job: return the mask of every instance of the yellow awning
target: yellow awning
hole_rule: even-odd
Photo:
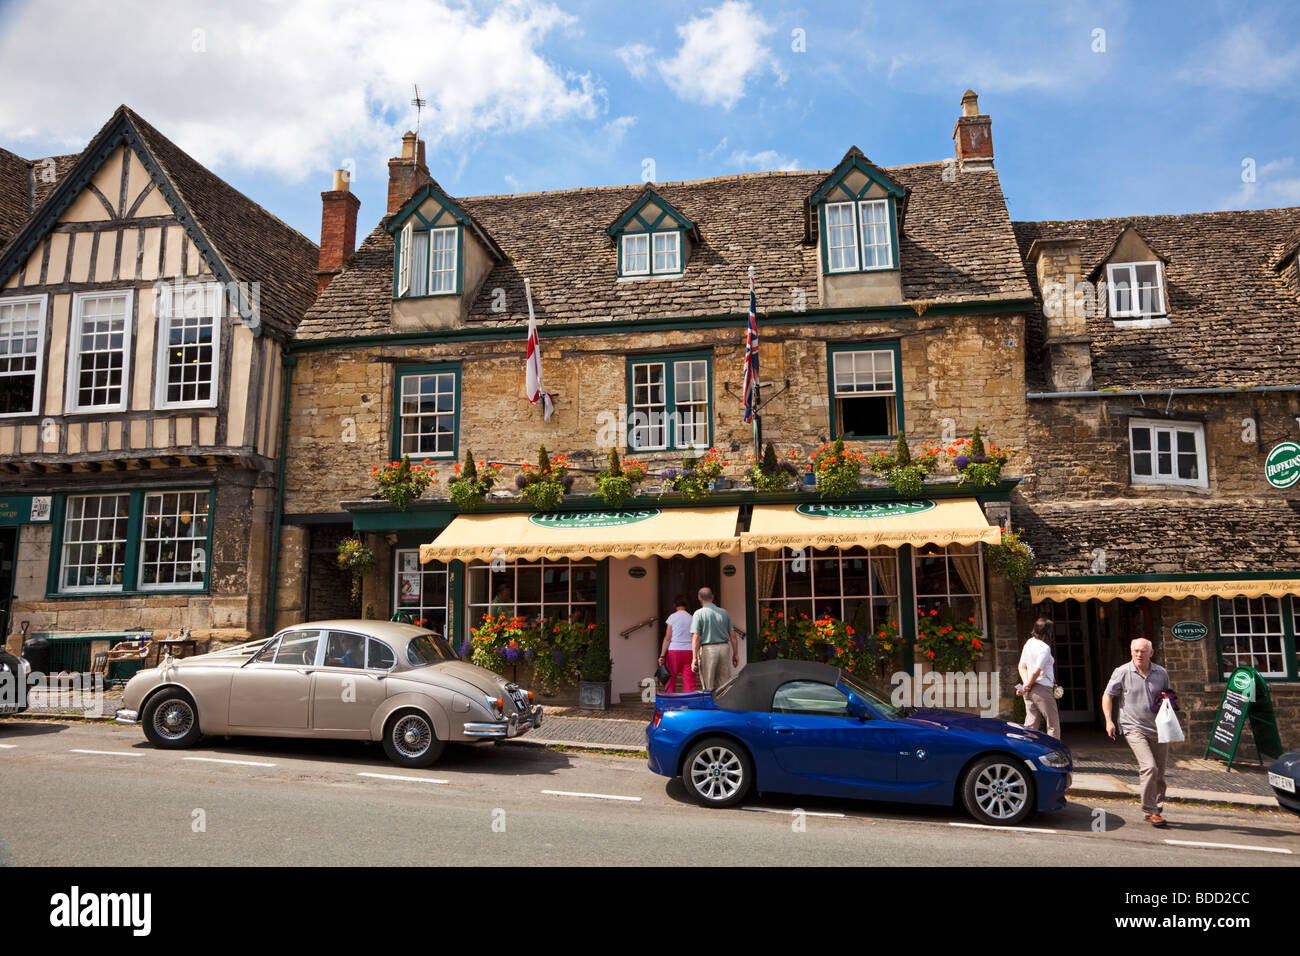
[[[834,504],[815,502],[797,505],[759,505],[754,508],[749,532],[741,535],[741,550],[816,547],[898,547],[902,545],[1000,543],[1000,527],[988,523],[978,502],[973,499],[944,499],[923,501],[852,504]]]
[[[420,546],[420,562],[504,558],[508,560],[536,560],[540,558],[586,558],[717,555],[736,551],[739,543],[736,534],[738,507],[665,509],[654,508],[601,512],[562,512],[523,514],[457,515],[433,543]]]
[[[1063,602],[1068,600],[1085,601],[1093,598],[1103,601],[1119,600],[1132,601],[1142,598],[1157,600],[1166,597],[1208,599],[1212,597],[1232,598],[1238,596],[1248,597],[1300,595],[1300,577],[1280,577],[1265,579],[1258,579],[1142,581],[1117,582],[1113,581],[1047,583],[1030,586],[1031,602],[1048,601]]]

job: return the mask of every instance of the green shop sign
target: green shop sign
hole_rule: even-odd
[[[645,521],[660,515],[660,508],[629,511],[533,514],[529,516],[530,523],[544,527],[565,530],[580,530],[630,525]]]
[[[1181,641],[1193,642],[1205,639],[1208,635],[1209,629],[1203,622],[1187,620],[1178,622],[1172,626],[1171,632],[1175,638]]]
[[[34,522],[48,522],[50,518],[52,496],[10,495],[0,497],[0,527],[13,526]]]
[[[1229,771],[1236,757],[1243,731],[1248,724],[1254,740],[1257,755],[1262,763],[1264,757],[1279,757],[1283,752],[1267,682],[1255,669],[1247,666],[1235,669],[1227,680],[1223,697],[1213,723],[1204,754],[1207,758],[1212,754],[1226,759]]]
[[[1300,481],[1300,446],[1293,442],[1282,442],[1274,447],[1269,453],[1265,462],[1265,475],[1269,484],[1277,488],[1288,488]]]
[[[932,500],[921,500],[910,502],[868,503],[860,504],[831,504],[807,503],[798,505],[795,510],[799,514],[810,517],[821,518],[847,518],[862,519],[894,517],[919,513],[933,509],[937,504]]]

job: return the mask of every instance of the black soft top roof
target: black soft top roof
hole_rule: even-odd
[[[809,680],[833,685],[838,682],[841,672],[839,668],[819,663],[788,660],[770,660],[751,663],[745,666],[734,679],[718,691],[714,696],[715,702],[722,709],[770,713],[774,694],[781,685],[790,681]]]

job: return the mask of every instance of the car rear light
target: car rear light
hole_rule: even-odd
[[[663,717],[663,712],[657,709],[654,714],[652,726],[656,729],[659,725]]]
[[[530,703],[534,701],[534,693],[530,690],[525,693],[527,693],[527,697]]]

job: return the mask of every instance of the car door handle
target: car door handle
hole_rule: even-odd
[[[304,675],[309,675],[314,673],[314,668],[298,667],[300,668],[296,668],[297,672]]]
[[[781,734],[789,734],[793,732],[794,728],[790,726],[779,725],[773,727],[774,733]]]

